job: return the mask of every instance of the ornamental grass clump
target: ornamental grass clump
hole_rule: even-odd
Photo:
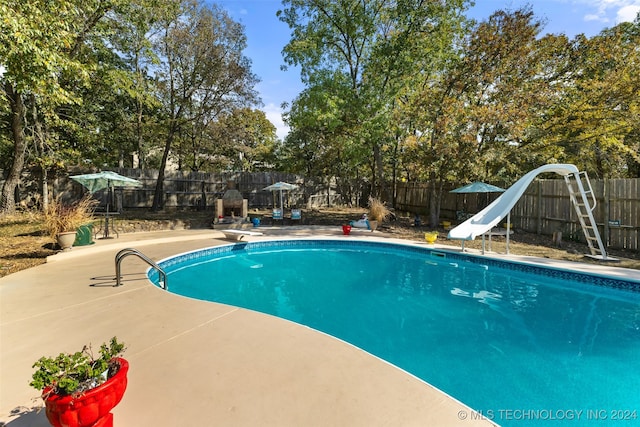
[[[33,374],[30,386],[45,392],[45,400],[50,394],[67,395],[78,395],[100,385],[117,373],[119,366],[115,358],[121,355],[125,349],[124,344],[117,341],[117,337],[113,337],[108,344],[102,343],[99,352],[100,356],[96,358],[93,353],[91,345],[83,347],[81,351],[72,354],[68,353],[61,353],[56,357],[42,357],[31,366],[38,369]]]
[[[98,202],[89,196],[86,196],[79,200],[71,204],[64,204],[59,195],[53,202],[49,204],[44,217],[44,223],[45,229],[54,240],[58,234],[66,232],[75,232],[79,227],[87,224],[93,221],[93,213]]]
[[[391,216],[391,212],[382,201],[374,197],[369,197],[369,204],[368,202],[369,210],[368,219],[371,220],[380,222],[380,223]]]

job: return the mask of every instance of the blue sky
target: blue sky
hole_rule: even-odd
[[[284,73],[280,68],[284,63],[281,52],[290,37],[290,29],[276,18],[276,11],[283,8],[280,0],[212,0],[228,12],[232,18],[245,26],[248,44],[244,54],[252,60],[252,71],[262,80],[257,88],[264,104],[263,110],[271,122],[276,126],[279,138],[283,138],[288,130],[282,122],[280,105],[284,102],[290,103],[303,88],[297,69],[291,69]],[[640,0],[476,0],[476,4],[467,14],[477,20],[487,19],[495,10],[504,9],[513,10],[528,4],[532,5],[535,15],[547,21],[544,33],[564,33],[571,38],[582,32],[589,37],[597,34],[602,30],[624,21],[632,21],[640,10]]]

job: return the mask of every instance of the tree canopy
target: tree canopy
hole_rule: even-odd
[[[244,52],[247,43],[244,28],[214,3],[197,0],[31,0],[4,0],[0,2],[0,130],[0,164],[6,175],[0,198],[0,212],[15,210],[15,196],[23,168],[38,174],[43,205],[47,200],[47,181],[72,167],[99,168],[111,166],[152,167],[161,169],[153,208],[162,208],[162,177],[167,167],[194,170],[276,170],[337,178],[346,194],[358,179],[368,184],[367,191],[393,201],[394,183],[401,180],[428,181],[432,192],[431,222],[439,217],[438,199],[444,187],[479,179],[506,186],[527,171],[547,162],[573,163],[594,177],[640,177],[640,50],[640,19],[608,28],[592,37],[544,33],[544,21],[535,16],[530,7],[497,11],[479,23],[464,17],[471,1],[389,0],[284,0],[277,16],[291,28],[291,38],[282,51],[285,66],[298,66],[305,87],[284,113],[291,132],[280,142],[263,110],[255,88],[258,81]]]
[[[246,44],[244,28],[215,5],[196,0],[63,0],[54,2],[46,0],[22,1],[6,0],[0,3],[0,79],[3,88],[0,115],[3,132],[0,138],[0,164],[8,171],[0,199],[0,211],[9,212],[15,209],[15,193],[23,168],[27,167],[41,175],[42,203],[46,203],[48,176],[72,167],[99,168],[106,166],[156,166],[163,172],[169,163],[199,167],[215,160],[209,157],[213,144],[228,145],[218,120],[261,104],[254,87],[259,80],[251,71],[251,61],[242,54]],[[256,146],[275,138],[275,129],[263,126],[263,116],[246,114],[246,120],[257,120],[247,126],[261,126],[263,134],[253,133],[257,140],[243,142]],[[185,148],[189,143],[194,147],[185,159]],[[236,160],[237,154],[217,149]],[[217,131],[217,140],[207,137]],[[156,192],[162,192],[161,179]]]
[[[590,39],[581,34],[570,40],[563,34],[543,34],[544,22],[535,16],[529,6],[515,10],[498,10],[483,22],[470,22],[462,18],[467,2],[394,2],[382,0],[351,2],[335,2],[286,0],[279,17],[291,27],[293,36],[283,52],[286,63],[300,66],[307,87],[292,104],[285,119],[292,129],[283,146],[291,167],[300,172],[320,171],[352,179],[357,176],[369,181],[373,193],[382,182],[391,194],[398,179],[431,182],[431,222],[438,223],[440,194],[445,185],[481,180],[508,186],[524,173],[542,164],[555,162],[572,163],[596,177],[639,177],[638,112],[638,50],[640,21],[620,24]]]

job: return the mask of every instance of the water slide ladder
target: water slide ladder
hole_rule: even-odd
[[[586,171],[563,175],[568,189],[571,201],[574,207],[585,237],[592,257],[597,259],[608,260],[607,255],[594,218],[593,213],[596,206],[596,198]]]

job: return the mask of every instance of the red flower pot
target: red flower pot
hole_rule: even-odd
[[[343,234],[345,235],[349,235],[352,227],[351,225],[342,225]]]
[[[120,367],[115,375],[99,386],[83,393],[79,396],[67,395],[63,396],[51,394],[45,399],[46,415],[52,426],[57,427],[113,427],[113,415],[110,411],[121,401],[127,385],[127,374],[129,366],[128,362],[122,358],[115,358]],[[43,395],[47,395],[48,389],[44,389]]]

